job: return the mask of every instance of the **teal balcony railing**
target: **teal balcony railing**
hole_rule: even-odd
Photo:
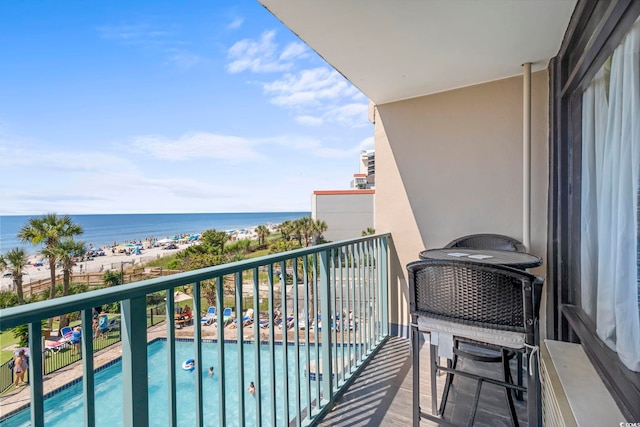
[[[204,396],[204,375],[196,375],[190,394],[193,398],[194,425],[250,425],[263,426],[288,425],[307,426],[317,422],[349,384],[388,335],[388,235],[376,235],[301,249],[217,266],[16,307],[0,311],[0,328],[5,329],[27,324],[29,332],[30,364],[30,417],[32,426],[44,426],[42,320],[79,310],[84,331],[92,330],[92,308],[119,301],[121,309],[122,365],[122,425],[145,426],[157,421],[149,410],[149,383],[147,355],[147,318],[146,295],[158,292],[166,292],[166,313],[175,313],[174,291],[177,287],[192,293],[195,317],[193,328],[193,357],[196,367],[203,367],[203,344],[212,345],[203,338],[203,328],[215,328],[217,339],[213,341],[218,361],[217,408],[213,417],[209,408],[211,395]],[[167,425],[178,426],[177,394],[186,392],[178,389],[177,375],[182,373],[176,357],[176,320],[168,315],[166,322],[166,339],[168,411]],[[84,424],[91,427],[96,424],[96,410],[93,339],[83,339],[81,344]],[[205,293],[215,292],[218,322],[208,326],[200,323],[198,313],[206,312],[200,301]],[[250,328],[242,324],[243,308],[251,308],[254,313],[252,337],[245,333]],[[234,300],[237,321],[223,322],[223,308]],[[254,381],[255,393],[253,398],[246,398],[247,379]],[[237,370],[224,369],[230,355],[236,359]],[[282,312],[282,322],[273,319],[278,311]]]

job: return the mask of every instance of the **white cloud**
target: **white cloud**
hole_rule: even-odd
[[[138,24],[109,25],[98,27],[97,31],[103,39],[117,41],[123,44],[143,46],[149,47],[154,46],[159,46],[169,44],[179,44],[181,43],[171,39],[172,33],[163,29],[158,29],[146,23]]]
[[[354,96],[358,91],[352,86],[338,73],[334,70],[324,67],[315,68],[303,70],[297,73],[287,73],[280,79],[269,83],[265,83],[263,87],[266,93],[272,95],[272,102],[277,105],[287,107],[294,107],[300,105],[320,105],[320,101],[331,100]]]
[[[299,112],[295,119],[301,125],[314,126],[329,123],[337,124],[351,128],[363,127],[369,124],[368,117],[368,102],[355,102],[364,98],[361,93],[337,72],[326,67],[315,68],[303,70],[297,73],[287,73],[280,79],[262,85],[265,93],[272,96],[271,102],[276,105]]]
[[[303,58],[307,56],[307,50],[306,46],[302,43],[297,42],[293,42],[286,46],[283,50],[279,57],[280,61],[287,61],[300,58]]]
[[[232,22],[228,24],[226,28],[230,30],[234,30],[240,28],[242,25],[244,21],[244,19],[239,17],[236,17]]]
[[[140,136],[133,138],[129,148],[134,151],[149,154],[155,157],[172,161],[204,158],[222,159],[236,161],[261,159],[260,154],[253,148],[254,144],[247,139],[239,137],[199,132],[186,134],[176,140],[160,136]]]
[[[275,72],[289,70],[293,63],[289,60],[282,60],[277,56],[278,45],[274,41],[276,32],[272,30],[263,33],[260,40],[244,39],[235,43],[228,51],[228,57],[231,61],[227,66],[227,71],[233,74],[247,70],[258,73],[263,72]]]
[[[325,113],[325,120],[331,122],[339,123],[348,127],[355,128],[364,126],[370,123],[368,117],[368,104],[364,103],[352,103],[334,107]]]
[[[185,70],[193,67],[198,64],[202,61],[202,57],[198,55],[184,51],[182,52],[178,52],[168,57],[168,61],[174,64],[181,69]]]
[[[29,169],[48,170],[83,171],[91,171],[107,169],[119,171],[132,169],[132,165],[130,161],[124,158],[101,151],[94,150],[90,151],[78,151],[74,150],[68,151],[42,150],[26,144],[11,144],[5,141],[0,141],[0,167],[4,168],[17,167]]]
[[[373,137],[368,137],[363,140],[354,147],[349,148],[345,149],[337,148],[320,148],[314,151],[313,154],[319,157],[328,158],[355,158],[360,152],[364,150],[373,149],[374,145],[374,141]]]
[[[308,115],[303,115],[295,117],[295,121],[299,123],[300,124],[308,126],[319,126],[323,124],[325,120],[321,117],[317,117]]]

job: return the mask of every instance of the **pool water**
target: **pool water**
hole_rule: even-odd
[[[203,377],[203,394],[204,422],[206,426],[219,426],[218,380],[223,368],[218,366],[217,343],[202,343],[203,366],[190,372],[182,369],[182,362],[194,356],[194,344],[190,342],[176,342],[176,391],[178,426],[195,426],[195,374]],[[238,386],[239,361],[236,343],[226,343],[224,360],[226,425],[234,425],[238,419],[238,405],[240,393],[245,395],[244,417],[247,425],[255,425],[256,399],[247,390],[249,383],[255,380],[255,349],[253,344],[244,344],[244,360],[245,384]],[[108,427],[123,426],[122,409],[123,402],[122,389],[122,362],[117,362],[95,374],[96,425]],[[168,426],[168,405],[167,342],[160,339],[148,345],[149,399],[150,426]],[[55,427],[84,425],[82,383],[79,382],[45,400],[45,425]],[[270,425],[271,402],[273,397],[268,389],[270,374],[269,352],[266,346],[261,347],[260,375],[262,386],[261,396],[263,425]],[[302,409],[306,406],[306,384],[303,380],[298,392],[295,386],[295,368],[296,346],[286,346],[288,352],[289,402],[290,420],[295,417],[296,399],[299,392]],[[284,372],[283,354],[285,346],[275,346],[276,418],[278,426],[284,424],[282,395]],[[11,426],[30,426],[30,411],[26,410],[0,423],[0,427]],[[305,352],[300,350],[300,378],[304,379],[304,369],[306,365]],[[213,365],[215,374],[211,379],[208,375],[208,367]],[[312,383],[311,394],[313,400],[316,388]]]

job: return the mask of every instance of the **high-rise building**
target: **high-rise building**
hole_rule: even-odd
[[[360,158],[359,173],[354,174],[354,178],[351,183],[351,188],[364,189],[375,189],[375,150],[363,150],[360,154]]]

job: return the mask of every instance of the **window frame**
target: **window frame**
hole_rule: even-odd
[[[640,13],[640,0],[615,0],[609,1],[579,0],[568,27],[558,55],[549,64],[550,84],[550,180],[548,224],[549,229],[547,275],[547,338],[571,342],[580,342],[626,418],[632,420],[640,420],[640,373],[632,372],[621,363],[616,353],[609,349],[597,336],[594,323],[580,307],[581,287],[580,279],[581,165],[582,94],[597,72],[631,28]]]

